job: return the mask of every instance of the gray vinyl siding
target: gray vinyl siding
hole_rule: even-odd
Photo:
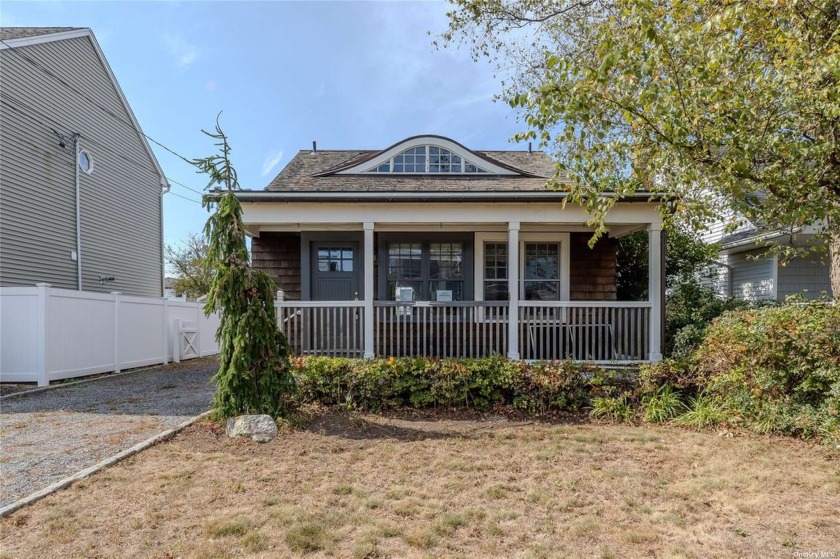
[[[821,292],[831,293],[828,263],[820,260],[819,256],[797,258],[791,260],[784,266],[780,266],[778,272],[778,297],[781,301],[788,296],[796,294],[803,294],[806,298],[813,299],[820,297]]]
[[[0,76],[2,91],[0,110],[0,285],[29,285],[45,281],[57,287],[77,289],[76,266],[70,255],[76,247],[75,210],[75,164],[71,134],[81,133],[81,145],[94,158],[93,174],[80,173],[82,242],[82,288],[87,291],[119,291],[127,294],[162,296],[162,249],[160,176],[90,40],[84,37],[20,47],[18,52],[38,62],[85,95],[79,95],[7,49],[0,51]],[[67,136],[67,147],[63,151],[52,128]],[[100,286],[98,275],[114,276],[117,280]]]
[[[754,301],[773,298],[775,294],[774,277],[775,259],[763,257],[756,259],[750,257],[760,256],[765,251],[759,250],[754,250],[729,255],[727,262],[731,267],[732,273],[732,298]]]

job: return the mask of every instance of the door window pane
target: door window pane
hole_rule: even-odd
[[[353,248],[319,248],[317,252],[318,268],[319,272],[353,272]]]

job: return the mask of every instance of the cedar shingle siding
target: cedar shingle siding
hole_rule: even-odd
[[[588,248],[588,242],[591,237],[591,233],[571,233],[570,238],[570,300],[616,300],[616,258],[618,242],[616,239],[601,237],[593,249]]]
[[[588,248],[589,233],[571,233],[570,238],[570,300],[616,300],[615,268],[616,264],[617,239],[601,238],[593,249]],[[284,291],[287,300],[301,300],[301,238],[299,233],[262,233],[260,237],[252,239],[252,259],[254,267],[265,271],[277,284],[279,289]]]
[[[284,291],[287,300],[301,300],[301,237],[299,233],[262,233],[260,237],[253,238],[251,247],[253,266],[267,273],[277,284],[277,288]]]

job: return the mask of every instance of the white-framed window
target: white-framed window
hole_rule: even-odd
[[[569,300],[569,259],[569,233],[552,233],[520,232],[520,240],[518,269],[519,285],[518,294],[520,300]],[[476,238],[475,263],[476,274],[475,283],[476,300],[494,301],[509,300],[508,285],[510,260],[509,256],[508,237],[507,233],[477,233]]]
[[[463,263],[465,252],[465,243],[460,241],[450,242],[414,242],[395,241],[386,243],[387,263],[386,273],[388,300],[397,300],[406,297],[406,292],[412,296],[408,300],[435,300],[462,301],[465,294],[465,272]]]
[[[87,174],[92,174],[94,167],[94,162],[92,157],[90,153],[84,149],[79,151],[77,162],[80,170]]]
[[[412,174],[484,174],[489,172],[474,163],[442,147],[431,145],[414,146],[403,151],[389,160],[381,163],[366,172],[372,173]]]

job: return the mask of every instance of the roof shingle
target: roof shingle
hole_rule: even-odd
[[[538,191],[545,190],[547,180],[555,173],[555,164],[545,153],[537,151],[472,151],[477,155],[527,173],[521,176],[509,175],[420,175],[398,174],[339,174],[319,175],[331,169],[344,167],[356,160],[360,161],[380,152],[372,150],[320,150],[314,153],[308,150],[301,150],[271,182],[265,190],[284,192],[422,192],[426,191],[445,192],[493,192]]]

